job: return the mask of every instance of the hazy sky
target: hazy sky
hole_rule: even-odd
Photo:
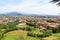
[[[59,12],[60,14],[60,7],[56,6],[56,4],[53,4],[49,2],[52,0],[0,0],[0,13],[3,13],[15,11],[23,13],[28,13],[39,14],[43,14],[54,15],[58,15]]]

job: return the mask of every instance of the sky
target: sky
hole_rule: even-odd
[[[41,14],[54,15],[59,15],[60,11],[60,7],[57,6],[56,3],[50,3],[51,0],[0,0],[0,14],[3,13],[11,12],[15,12],[16,11],[17,12],[30,14]]]

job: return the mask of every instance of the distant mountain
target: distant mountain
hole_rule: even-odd
[[[60,15],[54,15],[42,14],[43,13],[37,14],[30,13],[26,13],[14,12],[7,12],[9,13],[4,13],[0,14],[1,17],[1,15],[5,16],[3,15],[10,16],[60,16]],[[59,14],[60,14],[60,13],[59,12]]]
[[[23,15],[21,13],[17,12],[10,12],[5,15],[17,16]]]

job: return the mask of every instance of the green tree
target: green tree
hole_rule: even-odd
[[[14,22],[10,22],[5,26],[6,32],[12,31],[15,30],[19,29],[15,26],[19,23]]]
[[[51,35],[52,34],[52,30],[44,30],[43,33],[43,37],[47,37]]]
[[[60,26],[57,26],[57,31],[55,32],[60,33]]]
[[[4,29],[5,25],[4,24],[0,24],[0,29]]]
[[[36,21],[30,21],[26,23],[27,25],[32,26],[36,26]]]
[[[0,31],[0,40],[2,39],[4,35],[4,30],[3,32],[1,28]]]

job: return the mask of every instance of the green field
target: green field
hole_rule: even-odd
[[[41,38],[43,37],[33,36],[36,34],[34,33],[39,34],[43,35],[41,34],[43,34],[41,30],[40,32],[40,29],[36,28],[35,29],[31,26],[26,25],[26,23],[21,23],[19,24],[15,27],[19,28],[18,30],[15,30],[5,33],[2,39],[3,40],[60,40],[60,33],[54,33],[56,34],[52,33],[53,34],[48,37],[45,37]],[[24,27],[28,27],[32,29],[32,31],[28,31],[20,29],[21,27],[22,28],[26,28]],[[30,36],[26,34],[29,32],[31,32],[31,34],[34,34],[34,35]],[[47,31],[43,31],[45,32]],[[50,31],[49,32],[50,34]],[[47,34],[48,33],[46,33],[46,34]]]
[[[25,31],[19,30],[15,30],[17,31],[14,31],[6,33],[2,40],[40,40],[40,38],[38,38],[27,36],[27,32]]]
[[[47,40],[60,40],[60,33],[55,33],[57,34],[53,34],[50,36],[43,39]]]

